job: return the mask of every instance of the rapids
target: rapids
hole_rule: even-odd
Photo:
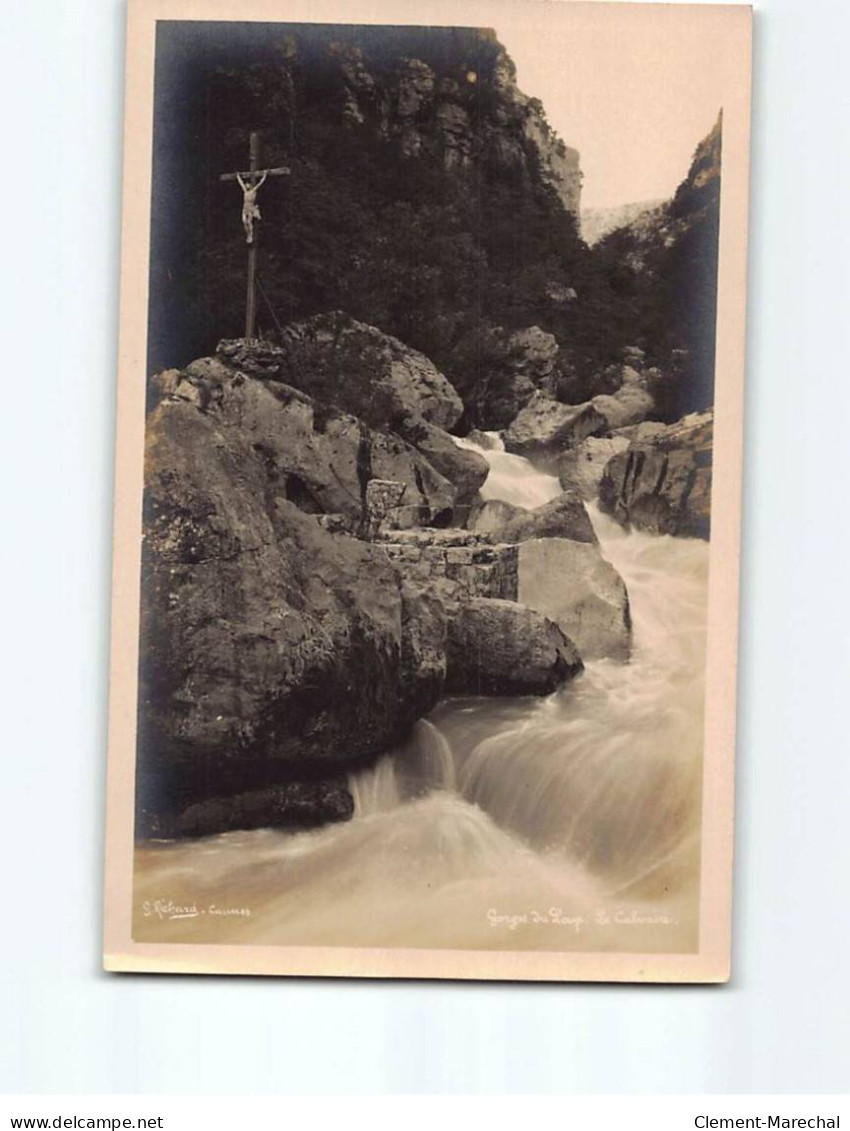
[[[708,545],[701,541],[625,531],[591,504],[589,511],[605,557],[618,569],[628,587],[634,631],[631,662],[595,661],[567,687],[544,699],[446,700],[416,726],[406,745],[350,780],[356,816],[347,824],[296,834],[270,830],[231,833],[198,841],[148,843],[137,848],[134,929],[137,940],[278,944],[577,950],[689,951],[697,944],[704,673]],[[560,493],[559,481],[500,449],[483,452],[492,468],[481,494],[533,508]],[[167,909],[169,900],[188,912],[174,919]]]

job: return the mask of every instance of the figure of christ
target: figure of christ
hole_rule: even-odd
[[[249,245],[253,243],[253,220],[261,218],[260,210],[256,202],[257,192],[264,182],[268,174],[265,170],[259,180],[246,183],[238,172],[236,176],[243,193],[242,221],[246,234],[246,241]]]

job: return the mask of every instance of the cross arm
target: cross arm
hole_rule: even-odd
[[[271,176],[280,176],[289,175],[292,170],[288,167],[275,167],[275,168],[252,170],[239,173],[226,173],[219,176],[219,181],[235,181],[239,175],[245,180],[258,178],[264,175]]]

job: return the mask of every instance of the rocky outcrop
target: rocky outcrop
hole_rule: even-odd
[[[645,369],[640,349],[630,350],[623,364],[610,366],[600,377],[601,387],[607,391],[597,393],[581,404],[566,404],[543,389],[536,392],[512,422],[503,437],[506,450],[522,455],[543,466],[551,466],[563,452],[574,449],[588,437],[599,436],[643,422],[654,410],[654,400],[650,388],[654,371]],[[560,377],[556,382],[558,396],[562,397],[570,386]],[[580,387],[586,390],[589,386],[585,383]]]
[[[616,436],[626,440],[630,443],[638,444],[651,442],[656,438],[664,435],[669,426],[659,421],[644,421],[639,424],[622,428],[617,431]]]
[[[355,530],[366,518],[365,493],[370,479],[391,480],[403,486],[397,526],[428,525],[450,517],[458,498],[458,489],[436,470],[422,454],[396,434],[375,431],[353,415],[329,407],[277,380],[251,378],[218,362],[203,365],[204,376],[199,375],[199,362],[193,362],[179,378],[169,374],[170,400],[189,403],[214,418],[218,426],[240,432],[263,461],[274,482],[278,497],[288,499],[307,513],[343,515],[349,527]]]
[[[521,176],[537,175],[567,211],[577,216],[580,210],[581,176],[578,152],[563,143],[547,123],[542,105],[517,89],[515,65],[500,45],[480,41],[468,44],[466,70],[440,76],[435,67],[416,57],[401,57],[386,84],[386,96],[378,110],[377,129],[382,136],[394,140],[406,159],[438,157],[446,171],[470,169],[482,159],[497,163]],[[352,124],[361,125],[377,116],[374,90],[362,75],[364,55],[361,51],[357,60],[348,64],[346,117]],[[487,82],[490,96],[489,114],[481,114],[481,104],[475,97],[479,85]]]
[[[534,160],[543,183],[550,187],[567,210],[578,213],[581,184],[578,152],[566,147],[548,127],[540,105],[517,90],[514,65],[497,44],[491,48],[480,40],[467,45],[466,70],[443,75],[421,58],[404,56],[398,60],[392,72],[383,76],[380,91],[362,48],[334,43],[332,50],[340,61],[345,78],[344,118],[351,127],[373,126],[381,137],[395,144],[406,159],[438,158],[446,171],[471,169],[487,148],[487,156],[525,172]],[[497,102],[497,124],[505,128],[500,132],[484,128],[481,114],[475,115],[475,86],[486,79],[474,60],[482,51],[489,56],[486,69],[491,70],[490,87]]]
[[[516,86],[516,67],[504,49],[499,45],[493,73],[493,85],[512,109],[518,110],[525,142],[530,143],[543,180],[556,194],[566,211],[579,216],[582,177],[578,151],[566,146],[547,123],[542,104],[536,99],[525,96]],[[509,111],[503,117],[509,118]]]
[[[593,528],[580,496],[572,491],[566,491],[561,495],[532,511],[500,500],[490,500],[476,507],[470,512],[467,528],[479,534],[487,534],[495,541],[514,544],[537,538],[566,538],[594,544],[597,540]]]
[[[486,480],[489,473],[489,466],[485,458],[477,452],[458,446],[447,432],[421,419],[416,420],[410,417],[406,417],[398,423],[398,434],[422,455],[438,473],[455,486],[456,492],[456,503],[461,506],[471,503]]]
[[[722,138],[722,112],[712,130],[697,147],[689,171],[671,200],[651,210],[640,212],[632,221],[607,234],[593,251],[618,280],[627,280],[636,328],[655,366],[650,387],[655,403],[655,416],[670,423],[693,411],[704,411],[713,404],[714,391],[716,307]]]
[[[636,382],[623,384],[616,393],[608,395],[598,395],[592,398],[590,403],[606,420],[609,428],[614,430],[640,423],[651,413],[654,407],[653,397],[646,388]]]
[[[712,469],[713,412],[688,415],[675,424],[640,430],[626,451],[618,453],[606,465],[599,487],[599,506],[622,523],[653,533],[708,538],[710,533],[710,513]]]
[[[455,425],[464,407],[455,389],[427,358],[378,330],[337,312],[286,326],[279,345],[241,339],[219,343],[217,359],[205,359],[204,363],[278,382],[294,387],[333,409],[355,416],[377,432],[396,435],[422,454],[431,467],[456,487],[455,501],[461,504],[472,499],[485,480],[489,469],[481,454],[457,448],[446,429]]]
[[[614,567],[603,558],[598,546],[559,538],[523,542],[519,549],[519,600],[557,623],[575,644],[584,660],[606,658],[625,660],[629,658],[631,642],[631,622],[626,587]]]
[[[560,483],[564,489],[577,492],[580,497],[587,501],[593,500],[598,495],[600,482],[606,465],[613,456],[629,447],[630,439],[624,435],[618,434],[609,436],[589,437],[576,446],[563,453],[557,461],[557,471]]]
[[[451,428],[463,413],[463,403],[451,384],[426,356],[408,347],[395,338],[337,311],[289,324],[281,331],[279,344],[239,339],[219,343],[217,354],[231,366],[247,374],[279,380],[358,417],[374,428],[393,430],[397,420],[410,416],[445,429]]]
[[[607,432],[610,428],[607,418],[591,403],[576,406],[561,404],[543,392],[537,392],[517,416],[503,435],[505,450],[525,457],[541,467],[551,465],[563,451],[575,446],[589,436]]]
[[[446,609],[440,597],[431,590],[412,583],[402,572],[395,570],[399,579],[401,599],[401,635],[400,668],[412,682],[407,694],[410,701],[419,704],[436,702],[443,694],[446,676]]]
[[[576,648],[555,623],[528,608],[509,601],[477,598],[455,607],[449,618],[447,629],[447,668],[446,689],[450,694],[518,696],[549,694],[567,680],[579,674],[584,666]]]
[[[438,601],[409,592],[381,549],[348,537],[329,534],[285,497],[286,481],[265,444],[279,415],[275,396],[266,385],[245,379],[230,403],[225,388],[219,412],[203,412],[190,401],[165,398],[148,418],[139,711],[141,829],[156,827],[156,821],[175,820],[191,804],[265,790],[296,780],[323,778],[384,751],[436,702],[443,684],[437,656],[443,655],[444,615]],[[281,795],[277,794],[268,821],[278,821]],[[268,421],[270,432],[258,434],[260,420]]]

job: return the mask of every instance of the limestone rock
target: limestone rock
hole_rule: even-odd
[[[181,370],[172,368],[155,374],[151,379],[152,390],[154,395],[157,399],[163,397],[176,395],[179,386],[184,376]]]
[[[621,435],[588,437],[575,447],[568,450],[559,457],[557,464],[557,470],[560,483],[565,490],[575,490],[585,501],[595,499],[599,491],[599,486],[605,466],[612,457],[629,447],[629,437]]]
[[[275,380],[259,380],[237,374],[219,388],[217,397],[206,406],[219,428],[235,432],[248,440],[267,468],[274,496],[294,502],[301,509],[310,513],[344,514],[353,530],[366,519],[365,497],[370,479],[390,480],[404,485],[402,525],[428,525],[440,515],[451,515],[458,491],[414,448],[395,434],[375,431],[354,416],[320,404],[307,395]]]
[[[460,448],[448,433],[422,419],[408,416],[397,423],[398,434],[421,454],[435,470],[456,488],[456,504],[462,506],[467,504],[475,497],[486,480],[489,473],[489,465],[482,455],[467,448]]]
[[[639,384],[625,384],[616,393],[609,395],[598,395],[592,398],[591,403],[606,419],[611,430],[643,422],[654,407],[654,400],[650,393]]]
[[[445,100],[438,105],[436,113],[437,124],[443,143],[443,162],[446,169],[465,168],[471,164],[475,137],[475,132],[468,111],[454,100]]]
[[[563,451],[576,446],[589,436],[606,432],[611,428],[607,419],[591,402],[580,405],[563,405],[542,392],[537,392],[517,416],[503,435],[505,450],[525,457],[540,465],[546,466],[554,462]]]
[[[574,645],[553,622],[526,607],[510,601],[478,598],[455,607],[450,613],[448,622],[446,691],[460,695],[491,695],[516,696],[549,694],[583,670],[582,660]]]
[[[384,751],[437,702],[441,690],[440,609],[403,591],[399,577],[379,547],[327,532],[283,496],[277,465],[258,442],[258,419],[274,418],[275,398],[266,387],[246,380],[242,388],[257,384],[258,414],[244,398],[220,416],[180,400],[163,400],[148,418],[142,588],[139,717],[139,799],[143,829],[160,820],[173,820],[192,804],[255,793],[299,779],[325,780]],[[269,794],[269,823],[282,822],[283,793]]]
[[[277,379],[342,410],[358,416],[373,428],[394,430],[396,419],[413,415],[446,430],[452,427],[463,413],[463,403],[452,385],[427,357],[396,339],[341,312],[334,312],[285,326],[280,345],[241,339],[219,342],[217,355],[230,365],[252,375]]]
[[[456,487],[456,502],[463,505],[473,498],[488,475],[487,463],[478,453],[457,448],[447,431],[463,412],[463,404],[452,386],[425,356],[407,348],[401,342],[339,313],[321,316],[285,327],[282,345],[238,340],[220,343],[218,364],[226,371],[228,367],[293,387],[340,411],[354,415],[378,432],[397,435],[418,451],[438,473]]]
[[[204,357],[192,361],[186,367],[185,373],[191,377],[207,381],[213,385],[221,385],[233,379],[234,374],[232,368],[217,357]]]
[[[400,666],[412,683],[405,694],[415,703],[435,703],[441,697],[445,685],[447,665],[446,648],[447,625],[444,604],[436,593],[412,583],[399,573],[401,600],[401,643]]]
[[[556,338],[552,334],[542,330],[539,326],[534,325],[525,329],[512,333],[507,340],[508,351],[535,385],[539,389],[552,374],[559,352],[559,348]]]
[[[536,538],[567,538],[582,542],[595,543],[597,539],[581,498],[574,490],[566,492],[532,511],[500,500],[490,500],[473,509],[468,520],[467,528],[476,532],[490,534],[495,542],[520,543]]]
[[[470,509],[467,522],[467,529],[478,535],[492,535],[517,517],[532,513],[526,509],[500,499],[493,499],[479,503]]]
[[[541,104],[534,99],[526,96],[516,87],[516,67],[504,49],[500,46],[493,72],[493,86],[521,113],[524,141],[532,146],[541,178],[557,195],[566,211],[579,215],[582,177],[578,151],[565,145],[550,128],[543,113]]]
[[[708,538],[710,533],[713,426],[713,411],[692,414],[673,424],[637,434],[627,450],[616,455],[606,465],[600,484],[599,506],[622,523],[653,533]]]
[[[519,548],[519,601],[557,623],[575,644],[584,660],[592,660],[606,657],[621,660],[629,659],[631,639],[631,622],[626,587],[614,567],[604,559],[597,545],[558,538],[525,542]]]
[[[397,112],[400,118],[413,118],[432,100],[435,88],[435,74],[427,64],[418,59],[406,58],[400,62],[397,92]]]

